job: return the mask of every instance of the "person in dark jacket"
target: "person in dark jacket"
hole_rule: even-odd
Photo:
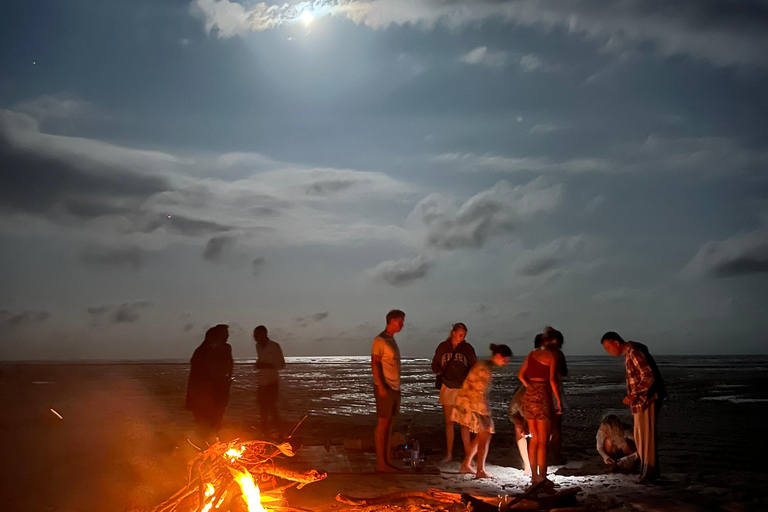
[[[455,323],[445,341],[438,345],[432,363],[432,371],[437,374],[438,382],[440,382],[440,402],[443,407],[446,425],[446,438],[447,454],[441,462],[447,463],[452,461],[452,457],[454,437],[454,424],[451,415],[456,403],[456,396],[472,366],[478,361],[474,349],[465,339],[467,332],[467,326],[462,323]],[[470,440],[470,432],[468,427],[461,426],[460,430],[465,452],[469,452]]]
[[[220,324],[207,330],[203,343],[195,351],[191,359],[191,368],[188,383],[186,402],[186,409],[192,411],[198,434],[206,440],[212,434],[218,433],[223,419],[224,412],[228,402],[233,364],[232,351],[231,346],[226,342],[229,336],[227,324]]]

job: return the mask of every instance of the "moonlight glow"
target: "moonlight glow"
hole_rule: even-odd
[[[314,18],[313,14],[309,11],[305,10],[300,14],[299,18],[301,22],[305,25],[309,25],[313,20]]]

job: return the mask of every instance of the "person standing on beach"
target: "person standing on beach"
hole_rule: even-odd
[[[564,342],[563,334],[558,330],[548,326],[542,334],[542,340],[546,347],[554,353],[557,361],[557,384],[558,390],[561,400],[561,413],[554,416],[552,420],[550,439],[549,446],[554,464],[563,464],[565,461],[562,455],[562,433],[563,413],[566,404],[563,386],[563,378],[567,377],[568,371],[566,360],[562,350]]]
[[[401,364],[400,351],[395,339],[394,335],[401,331],[404,325],[405,312],[399,310],[391,310],[386,316],[386,328],[372,341],[371,364],[374,383],[374,392],[378,421],[375,433],[375,442],[377,457],[376,470],[382,472],[395,472],[400,470],[391,461],[390,439],[394,420],[399,411],[401,397],[400,388],[400,372]]]
[[[477,362],[470,370],[456,396],[456,403],[451,415],[453,421],[468,428],[470,432],[476,434],[471,441],[459,472],[475,474],[476,478],[488,478],[489,476],[485,470],[485,464],[488,453],[491,436],[495,431],[488,400],[488,396],[491,386],[491,368],[495,366],[503,366],[507,364],[512,356],[512,350],[506,345],[490,344],[491,360]],[[476,461],[476,467],[472,466]]]
[[[611,331],[605,333],[601,339],[602,346],[610,354],[616,357],[624,356],[625,360],[627,395],[622,402],[631,408],[634,421],[634,439],[641,465],[640,481],[644,483],[654,483],[659,477],[658,452],[656,441],[656,432],[658,416],[663,400],[667,397],[666,389],[658,368],[646,345],[632,341],[626,342],[618,333]]]
[[[474,349],[465,339],[467,332],[467,326],[462,323],[455,323],[448,337],[438,346],[432,361],[432,371],[437,374],[437,378],[440,383],[440,396],[439,400],[443,408],[446,426],[446,438],[447,454],[441,463],[448,463],[452,461],[452,457],[454,437],[454,425],[451,415],[456,403],[456,396],[470,370],[476,363],[477,359]],[[460,429],[465,454],[469,451],[470,437],[469,428],[462,425]]]
[[[551,431],[551,426],[554,415],[561,413],[561,400],[557,382],[557,359],[553,351],[548,349],[546,337],[543,337],[544,344],[540,347],[533,350],[526,358],[519,372],[519,379],[526,387],[524,402],[524,413],[529,425],[531,436],[528,451],[532,473],[531,478],[534,485],[547,480],[547,447]],[[557,404],[557,409],[553,408],[553,393]]]
[[[270,429],[270,423],[269,418],[271,417],[271,428],[279,434],[281,427],[281,419],[277,404],[279,393],[279,371],[285,367],[285,360],[280,345],[268,337],[268,331],[265,326],[259,325],[254,329],[253,336],[256,343],[257,359],[255,366],[257,370],[257,398],[260,408],[260,417],[262,433],[266,434]]]
[[[207,330],[203,343],[193,353],[187,391],[185,409],[192,411],[198,434],[206,441],[210,435],[218,433],[228,401],[233,367],[232,348],[227,342],[229,336],[227,324],[220,324]]]

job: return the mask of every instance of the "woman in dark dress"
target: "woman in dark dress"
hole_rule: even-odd
[[[228,325],[220,324],[207,330],[203,343],[195,351],[192,357],[186,400],[186,409],[192,411],[199,435],[206,439],[212,433],[218,433],[228,401],[233,367],[232,348],[227,342],[228,336]]]

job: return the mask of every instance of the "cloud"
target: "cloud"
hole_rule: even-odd
[[[265,259],[262,257],[258,257],[254,259],[253,258],[252,265],[253,275],[257,277],[260,273],[262,269],[265,264]]]
[[[83,235],[106,245],[127,243],[143,247],[156,247],[176,243],[210,245],[208,254],[215,258],[224,236],[237,236],[245,244],[293,246],[312,244],[343,244],[353,241],[402,241],[408,234],[399,224],[399,211],[411,209],[421,192],[419,188],[396,180],[383,173],[342,169],[303,167],[281,163],[255,153],[233,153],[190,157],[117,146],[89,139],[42,133],[38,122],[27,114],[0,110],[0,218],[28,221],[42,220],[53,225],[82,230]]]
[[[45,216],[52,221],[58,221],[62,211],[76,218],[85,219],[95,216],[121,213],[127,211],[127,205],[137,205],[148,196],[168,189],[169,183],[161,177],[136,173],[107,159],[100,159],[79,151],[82,139],[46,135],[39,132],[37,122],[25,115],[4,110],[0,112],[0,207],[0,213],[21,213]],[[65,147],[69,141],[73,146]]]
[[[11,328],[20,327],[42,323],[47,320],[51,316],[49,312],[44,310],[36,311],[27,310],[19,313],[15,313],[8,310],[0,310],[0,326],[7,328]]]
[[[325,311],[307,315],[309,316],[294,318],[294,322],[300,327],[307,327],[311,323],[316,323],[320,322],[325,319],[329,316],[329,311]]]
[[[606,261],[598,255],[602,245],[600,241],[583,234],[574,236],[558,238],[531,250],[518,251],[514,265],[516,269],[516,273],[523,276],[534,278],[549,278],[556,275],[571,273],[583,273],[591,271]]]
[[[216,262],[220,261],[223,254],[234,245],[237,239],[232,236],[223,235],[212,237],[206,244],[203,254],[203,258],[207,261]]]
[[[518,172],[522,171],[545,172],[605,172],[612,169],[613,163],[603,158],[594,158],[584,157],[555,161],[548,157],[510,157],[498,155],[477,155],[473,153],[445,153],[431,157],[432,161],[444,165],[451,166],[460,171],[470,171],[487,170],[499,172]]]
[[[343,190],[348,189],[355,185],[355,182],[350,180],[330,180],[328,181],[322,181],[316,182],[310,185],[307,190],[307,194],[312,195],[328,195]]]
[[[447,250],[482,247],[489,237],[511,233],[525,220],[538,213],[551,212],[559,206],[562,200],[562,184],[550,185],[541,177],[524,185],[514,186],[502,180],[490,188],[470,198],[463,204],[459,205],[439,194],[433,194],[418,203],[411,216],[427,227],[426,246]]]
[[[394,286],[407,286],[426,276],[433,264],[425,255],[420,255],[414,258],[405,258],[395,261],[386,261],[382,262],[374,268],[369,270],[367,273],[375,279],[380,280]]]
[[[698,0],[678,0],[672,9],[665,1],[632,0],[621,2],[606,0],[557,0],[546,2],[531,0],[479,0],[447,2],[440,0],[324,0],[296,4],[268,5],[262,2],[249,7],[227,0],[193,0],[190,11],[203,19],[206,32],[221,37],[231,37],[253,31],[266,30],[296,22],[303,8],[311,9],[315,17],[330,16],[342,17],[373,29],[383,29],[391,25],[411,24],[429,30],[440,23],[452,29],[489,20],[501,20],[508,23],[549,31],[556,28],[566,30],[575,37],[582,37],[597,41],[608,51],[621,52],[628,46],[639,47],[650,43],[653,50],[663,56],[682,54],[704,59],[716,65],[768,65],[768,58],[762,48],[768,47],[768,7],[759,2],[702,2]]]
[[[681,272],[684,277],[703,277],[726,278],[744,276],[763,273],[768,273],[768,228],[762,228],[752,232],[735,235],[723,241],[709,241],[702,245],[697,253]]]
[[[456,60],[461,63],[473,65],[484,65],[490,67],[502,67],[506,65],[507,61],[507,54],[504,52],[497,52],[489,51],[487,47],[483,46],[480,46],[461,56]]]
[[[94,318],[94,325],[99,325],[101,320],[106,319],[113,324],[128,323],[135,323],[140,317],[140,311],[154,306],[153,302],[145,300],[140,301],[126,302],[119,304],[110,304],[92,307],[87,308],[87,312]]]
[[[116,248],[101,246],[88,246],[81,252],[81,260],[88,265],[98,267],[104,267],[119,268],[126,267],[137,271],[143,263],[142,252],[138,247],[130,247]]]
[[[93,104],[73,95],[61,93],[54,95],[46,95],[30,100],[16,103],[9,108],[11,110],[34,117],[40,121],[53,118],[56,119],[78,119],[92,117],[96,114],[96,110]]]

